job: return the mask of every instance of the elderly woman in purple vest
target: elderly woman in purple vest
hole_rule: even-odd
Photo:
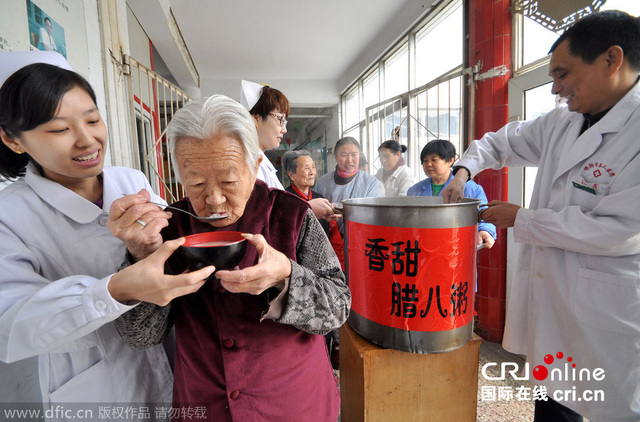
[[[133,348],[144,348],[161,342],[174,324],[176,337],[174,408],[206,408],[208,421],[241,421],[254,420],[337,421],[340,398],[323,335],[341,326],[348,317],[351,297],[337,258],[324,232],[307,203],[281,190],[271,189],[255,177],[262,157],[254,121],[245,108],[227,97],[218,95],[190,102],[176,114],[167,129],[169,145],[177,176],[185,188],[187,196],[173,205],[202,216],[226,212],[227,218],[212,222],[201,222],[185,214],[175,212],[161,232],[164,240],[175,239],[188,234],[220,230],[245,232],[249,243],[241,264],[234,270],[217,272],[214,278],[196,292],[175,299],[165,307],[143,303],[115,322],[122,336]],[[182,273],[187,266],[174,255],[167,263],[171,273]],[[184,420],[188,415],[178,415],[177,420]],[[126,206],[127,196],[120,201]]]

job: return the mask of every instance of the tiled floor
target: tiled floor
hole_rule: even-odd
[[[483,341],[480,348],[478,379],[478,397],[477,422],[496,422],[533,421],[534,403],[531,399],[527,400],[519,399],[516,395],[517,390],[531,391],[531,384],[523,380],[514,380],[508,375],[504,381],[487,380],[482,373],[482,367],[488,363],[496,363],[496,369],[492,366],[487,368],[487,374],[491,377],[499,377],[499,368],[502,362],[515,362],[519,368],[523,368],[524,363],[523,359],[506,351],[497,343]],[[498,397],[501,390],[503,397]]]

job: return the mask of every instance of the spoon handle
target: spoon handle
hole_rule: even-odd
[[[168,209],[180,211],[189,215],[193,217],[197,218],[199,217],[186,210],[171,206],[172,205],[163,205],[163,204],[151,201],[148,202],[159,206],[162,207],[165,209],[169,208]]]
[[[173,206],[160,203],[152,201],[147,202],[166,209],[176,210],[184,213],[200,221],[207,222],[215,221],[223,219],[228,217],[227,213],[221,214],[213,214],[208,217],[204,217],[196,215],[186,210],[178,208]],[[126,196],[124,193],[121,195]]]

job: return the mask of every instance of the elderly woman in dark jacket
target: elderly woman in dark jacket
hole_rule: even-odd
[[[344,323],[350,310],[350,294],[337,258],[318,221],[306,203],[281,190],[271,189],[256,177],[261,158],[256,129],[251,116],[241,105],[223,95],[190,102],[176,114],[167,129],[169,146],[177,177],[186,189],[187,197],[173,205],[201,216],[217,213],[226,214],[227,219],[203,223],[186,214],[175,213],[161,233],[164,239],[174,239],[189,234],[220,230],[245,232],[250,245],[236,270],[219,271],[197,292],[175,299],[166,307],[142,303],[117,321],[121,335],[133,347],[140,348],[160,343],[174,323],[176,336],[174,408],[204,406],[209,421],[290,420],[337,421],[339,407],[339,395],[323,337]],[[168,261],[171,273],[182,273],[187,266],[176,255]],[[144,229],[162,229],[149,222]],[[179,415],[176,420],[185,420],[188,415]]]

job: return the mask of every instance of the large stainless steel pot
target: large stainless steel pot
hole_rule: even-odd
[[[478,210],[480,200],[465,198],[461,203],[444,204],[441,197],[383,197],[344,200],[343,207],[345,226],[345,261],[347,278],[352,294],[352,309],[348,322],[352,329],[371,342],[381,346],[416,353],[434,353],[453,350],[462,346],[470,339],[473,331]]]

